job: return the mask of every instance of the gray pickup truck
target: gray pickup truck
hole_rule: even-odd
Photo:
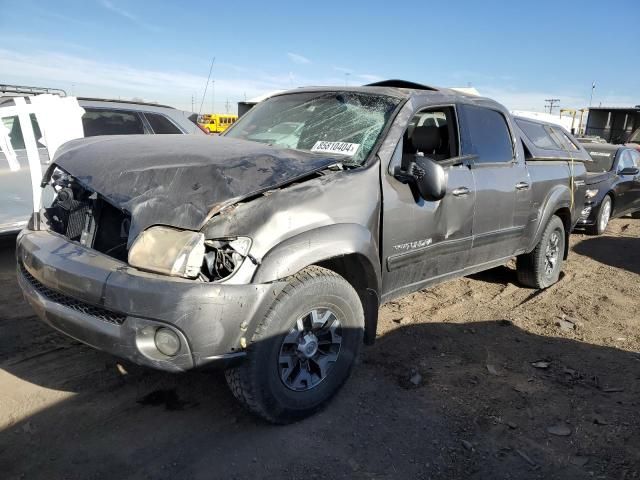
[[[43,205],[17,240],[18,279],[25,296],[44,322],[78,340],[143,365],[174,372],[221,364],[234,395],[251,411],[272,422],[285,423],[309,415],[326,403],[347,379],[361,345],[375,340],[379,306],[390,299],[451,279],[501,265],[516,257],[518,277],[525,287],[545,288],[557,281],[568,250],[568,237],[583,207],[586,151],[561,127],[512,118],[505,108],[492,100],[401,81],[388,81],[356,88],[306,88],[279,94],[256,106],[221,137],[163,136],[98,137],[73,141],[62,147],[44,178]],[[297,124],[294,138],[267,134],[284,122]]]

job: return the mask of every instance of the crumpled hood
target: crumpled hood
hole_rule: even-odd
[[[607,180],[613,175],[612,172],[595,172],[589,173],[588,171],[585,181],[586,185],[595,185],[602,182]]]
[[[126,136],[96,137],[71,141],[60,148],[53,162],[69,173],[86,187],[105,197],[109,202],[131,214],[130,245],[140,232],[152,225],[159,224],[194,230],[200,229],[212,213],[224,206],[238,201],[243,198],[281,186],[325,168],[339,161],[335,157],[272,147],[264,144],[221,137],[201,137],[190,135],[136,135]]]

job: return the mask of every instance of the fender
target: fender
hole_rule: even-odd
[[[546,226],[554,213],[563,208],[571,209],[571,193],[568,185],[556,185],[551,189],[539,211],[538,220],[536,227],[535,232],[532,236],[526,251],[531,252],[539,242]],[[567,238],[571,231],[566,231]]]
[[[294,274],[312,264],[324,266],[335,270],[352,284],[360,296],[365,314],[365,342],[370,345],[375,338],[380,300],[381,272],[377,242],[369,229],[359,224],[348,223],[324,226],[307,231],[292,237],[277,245],[264,255],[253,279],[253,283],[265,283],[275,281]]]

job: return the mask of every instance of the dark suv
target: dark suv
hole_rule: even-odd
[[[44,182],[43,207],[17,239],[18,279],[26,297],[44,322],[82,342],[154,368],[173,371],[223,364],[232,393],[250,410],[273,422],[288,422],[308,415],[323,405],[347,379],[362,343],[374,342],[380,303],[443,281],[501,265],[516,257],[519,280],[527,287],[545,288],[557,281],[568,250],[568,237],[583,207],[586,151],[561,127],[528,121],[525,134],[503,106],[490,100],[396,80],[355,88],[305,88],[273,96],[247,113],[222,137],[106,137],[70,142],[59,153]],[[287,122],[299,124],[294,138],[286,136],[287,148],[279,146],[277,137],[262,135]]]

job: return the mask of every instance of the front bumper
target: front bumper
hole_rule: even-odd
[[[17,246],[18,280],[25,297],[42,320],[58,330],[86,344],[140,364],[167,371],[182,371],[219,361],[224,363],[245,355],[243,347],[251,339],[254,329],[284,285],[280,282],[266,284],[230,285],[207,283],[142,272],[108,256],[87,248],[49,231],[25,231],[18,238]],[[152,339],[155,332],[159,327],[168,327],[177,334],[181,342],[180,352],[172,357],[161,354],[156,348]]]
[[[578,227],[591,226],[596,224],[599,207],[599,203],[588,201],[584,203],[584,207],[581,212],[576,226]]]

